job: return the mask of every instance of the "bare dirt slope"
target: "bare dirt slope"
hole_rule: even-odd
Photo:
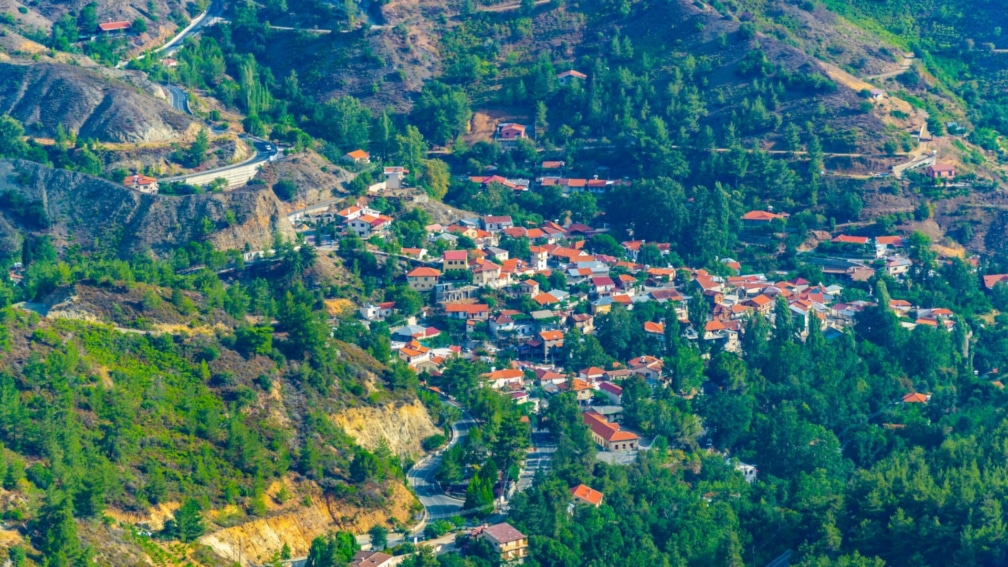
[[[270,248],[275,232],[292,239],[295,233],[271,191],[263,186],[245,188],[230,192],[179,197],[141,194],[114,183],[79,173],[52,169],[25,161],[0,160],[0,192],[12,190],[32,201],[41,202],[51,225],[48,229],[21,226],[18,217],[9,211],[0,212],[0,247],[20,246],[18,234],[26,230],[48,233],[59,244],[77,243],[85,249],[98,249],[126,256],[150,250],[157,253],[191,241],[210,241],[217,249],[243,249],[246,242],[253,251]]]
[[[80,138],[91,138],[102,142],[125,143],[163,142],[174,140],[189,134],[195,123],[191,117],[175,111],[166,102],[155,97],[160,88],[143,79],[121,72],[118,78],[109,78],[104,72],[54,63],[11,62],[0,62],[0,113],[9,114],[23,123],[31,136],[53,138],[60,124],[69,133],[74,133]]]
[[[281,180],[292,181],[298,189],[294,198],[283,204],[287,210],[297,210],[328,199],[342,197],[348,193],[344,185],[353,178],[352,174],[341,168],[330,163],[320,155],[311,151],[293,155],[287,159],[270,163],[263,167],[259,176],[269,187]]]

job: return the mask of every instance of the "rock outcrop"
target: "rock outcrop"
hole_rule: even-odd
[[[306,555],[313,539],[341,529],[356,534],[366,533],[372,526],[379,525],[387,526],[391,523],[410,524],[413,520],[413,495],[401,484],[393,482],[389,487],[391,494],[388,499],[389,505],[384,509],[364,508],[343,502],[327,495],[312,495],[307,506],[300,504],[272,514],[266,518],[249,521],[236,526],[209,533],[200,539],[199,543],[206,545],[224,559],[239,562],[244,565],[261,564],[286,543],[295,557]]]
[[[79,138],[115,143],[144,143],[172,141],[194,133],[198,125],[191,117],[173,110],[168,103],[153,96],[160,88],[139,77],[123,72],[103,71],[54,63],[25,64],[9,61],[0,63],[0,114],[9,114],[24,124],[30,135],[53,138],[59,125]],[[110,77],[105,73],[119,73],[116,78]]]
[[[51,224],[46,231],[58,245],[74,242],[85,249],[100,249],[127,256],[149,250],[160,253],[191,241],[209,241],[218,249],[243,249],[247,243],[251,251],[271,248],[275,232],[293,240],[294,232],[271,190],[261,186],[244,188],[224,193],[183,196],[167,196],[142,194],[115,183],[80,173],[54,169],[23,161],[0,160],[0,192],[14,190],[29,200],[41,202]],[[25,227],[16,226],[16,218],[0,214],[0,242],[9,247]]]
[[[367,407],[346,409],[333,417],[333,421],[359,445],[370,450],[377,448],[384,441],[393,453],[415,459],[422,454],[421,442],[425,438],[442,432],[433,423],[426,409],[418,399],[411,404],[389,404],[383,407]]]

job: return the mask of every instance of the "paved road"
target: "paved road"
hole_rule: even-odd
[[[517,491],[524,491],[531,487],[536,474],[540,470],[544,471],[548,468],[551,461],[556,450],[556,445],[551,435],[545,430],[534,430],[531,435],[532,449],[527,456],[526,461],[517,485]]]
[[[219,16],[223,9],[223,0],[214,0],[205,12],[199,16],[197,20],[178,34],[162,46],[154,50],[156,53],[163,52],[168,55],[172,54],[182,46],[187,38],[191,37],[200,31],[204,27],[214,21]]]
[[[184,90],[177,86],[171,85],[166,85],[169,95],[169,102],[174,109],[187,114],[192,114],[188,105],[188,97]]]
[[[277,159],[281,154],[277,146],[271,142],[247,136],[241,136],[245,141],[252,144],[256,151],[254,156],[242,162],[210,170],[166,178],[158,179],[161,183],[180,181],[184,182],[194,179],[209,179],[208,181],[197,183],[202,185],[208,183],[217,177],[227,177],[227,173],[237,170],[259,165],[263,163]]]
[[[440,467],[443,451],[454,446],[467,436],[470,429],[475,425],[475,421],[467,411],[463,410],[462,418],[452,425],[452,438],[446,447],[409,471],[407,478],[410,485],[415,491],[424,509],[427,520],[445,518],[455,515],[461,511],[464,501],[448,495],[442,491],[434,477]],[[425,522],[421,522],[417,529],[420,530]]]

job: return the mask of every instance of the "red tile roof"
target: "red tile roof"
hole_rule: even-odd
[[[839,235],[831,240],[834,243],[864,245],[868,243],[868,237],[860,236]]]
[[[584,422],[593,432],[607,442],[620,441],[635,441],[640,438],[633,433],[626,431],[621,431],[618,424],[608,422],[600,415],[592,411],[582,413]]]
[[[769,222],[778,219],[784,219],[783,215],[772,213],[767,211],[755,210],[744,214],[741,220],[750,221],[756,221]]]
[[[480,533],[501,545],[519,541],[527,537],[509,524],[505,522],[483,528]]]
[[[579,484],[579,485],[571,489],[571,492],[574,497],[594,506],[599,506],[604,498],[602,493],[583,484]]]
[[[442,274],[440,271],[434,268],[426,267],[418,267],[407,273],[407,277],[438,277]]]
[[[115,31],[128,29],[131,27],[131,23],[128,21],[109,21],[111,22],[100,23],[98,28],[102,31]]]
[[[559,330],[553,330],[551,331],[542,331],[538,334],[543,340],[550,341],[563,340],[564,336],[563,332]]]
[[[664,334],[664,326],[661,322],[657,323],[648,321],[644,323],[644,332],[651,334]]]
[[[484,378],[491,381],[524,379],[524,374],[522,371],[515,369],[502,369],[496,371],[484,374],[481,376]]]
[[[993,289],[996,284],[1003,282],[1008,283],[1008,274],[994,274],[983,276],[984,287],[988,289]]]

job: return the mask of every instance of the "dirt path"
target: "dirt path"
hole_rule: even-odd
[[[908,57],[904,54],[899,64],[899,68],[895,70],[879,74],[866,77],[869,80],[884,80],[898,76],[910,69],[914,60],[914,57]]]
[[[517,10],[521,7],[521,2],[513,2],[515,3],[499,4],[490,6],[480,7],[477,11],[486,12],[505,12]],[[535,0],[535,6],[537,7],[548,3],[552,0]]]

